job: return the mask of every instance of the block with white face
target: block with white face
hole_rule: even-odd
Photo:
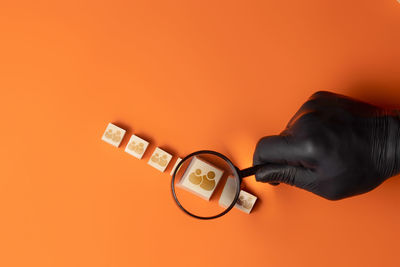
[[[250,214],[251,211],[257,199],[257,197],[243,190],[241,190],[240,193],[239,198],[235,206],[235,207],[248,214]]]
[[[147,141],[135,135],[132,135],[125,149],[125,152],[139,159],[141,159],[143,156],[149,144]]]
[[[172,155],[157,147],[153,153],[151,157],[148,162],[149,165],[157,169],[162,172],[164,172],[167,167],[169,163],[172,158]]]
[[[181,160],[182,162],[182,158],[178,157],[170,173],[170,174],[172,177],[174,173],[177,166],[180,162]]]
[[[219,205],[220,205],[226,208],[226,207],[230,206],[235,196],[237,187],[238,187],[236,180],[231,176],[227,178],[224,188],[219,201]],[[250,213],[257,199],[257,197],[243,190],[240,190],[239,198],[238,198],[237,202],[234,207],[248,214]]]
[[[125,130],[111,123],[109,123],[102,137],[102,140],[118,148],[126,132]]]
[[[211,164],[197,157],[194,156],[182,177],[178,185],[195,194],[207,200],[209,200],[222,177],[224,172]]]

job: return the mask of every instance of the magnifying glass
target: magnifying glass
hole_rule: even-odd
[[[255,174],[258,169],[264,165],[258,165],[242,170],[238,169],[227,157],[220,153],[209,150],[202,150],[190,154],[181,160],[176,167],[172,176],[171,187],[174,199],[181,210],[192,217],[205,220],[218,218],[228,213],[235,205],[239,198],[242,180],[244,178]]]

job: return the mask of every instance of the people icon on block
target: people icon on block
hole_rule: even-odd
[[[129,149],[136,152],[136,145],[135,141],[131,141],[128,146]]]
[[[115,134],[112,129],[108,129],[105,133],[104,135],[106,138],[111,140],[115,142],[120,142],[122,138],[122,132],[120,130],[116,130]]]
[[[237,205],[239,205],[246,209],[250,209],[252,206],[252,199],[249,197],[245,197],[247,196],[240,195],[237,201]]]
[[[199,185],[200,184],[202,180],[201,171],[200,169],[196,169],[195,172],[191,173],[190,173],[189,177],[189,181],[194,184],[197,185]]]
[[[144,144],[141,142],[140,141],[138,145],[135,141],[131,141],[131,142],[128,147],[131,150],[137,153],[138,154],[143,154],[144,150]]]
[[[105,135],[104,133],[105,137],[112,140],[113,134],[113,133],[112,129],[108,129],[105,133]]]
[[[163,155],[160,157],[159,153],[155,153],[151,159],[154,162],[163,167],[165,167],[167,165],[168,161],[167,155]]]
[[[185,171],[179,181],[179,186],[188,191],[208,201],[210,200],[222,177],[225,171],[215,166],[211,163],[206,161],[201,158],[194,156],[191,160],[189,166],[187,166]]]
[[[117,130],[114,134],[112,138],[113,141],[116,142],[120,142],[122,137],[121,135],[121,131]]]
[[[135,152],[139,154],[142,154],[144,151],[144,144],[143,143],[139,143],[136,147],[136,148]]]
[[[149,165],[153,167],[162,172],[164,172],[168,165],[171,159],[172,159],[172,155],[165,151],[157,147],[154,151],[148,162]]]
[[[116,147],[119,147],[120,144],[123,139],[126,132],[127,131],[111,123],[109,123],[101,139],[107,143],[108,143]]]
[[[215,179],[215,173],[212,171],[210,171],[206,174],[208,175],[201,175],[202,173],[201,169],[196,169],[194,172],[190,173],[189,177],[189,181],[193,184],[198,185],[203,189],[207,191],[209,191],[213,190],[215,186],[215,182],[214,177]]]

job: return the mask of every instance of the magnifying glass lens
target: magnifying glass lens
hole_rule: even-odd
[[[172,182],[172,186],[174,197],[180,208],[190,215],[203,219],[209,219],[221,216],[232,208],[238,197],[240,190],[240,181],[238,173],[236,169],[229,160],[221,156],[209,153],[194,153],[184,159],[175,171]]]

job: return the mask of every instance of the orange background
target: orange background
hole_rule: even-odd
[[[235,210],[219,220],[199,221],[186,216],[175,206],[170,193],[170,166],[164,175],[146,164],[154,146],[160,146],[176,156],[182,156],[199,149],[212,149],[227,154],[241,169],[250,166],[255,143],[263,136],[279,133],[300,105],[316,90],[332,90],[378,104],[400,107],[400,4],[395,0],[305,1],[1,1],[0,6],[0,117],[0,266],[254,266],[399,266],[398,244],[400,236],[400,179],[391,178],[371,193],[337,202],[331,202],[290,186],[282,185],[277,187],[256,183],[252,177],[245,181],[247,190],[260,197],[251,216]],[[132,132],[148,140],[152,143],[143,160],[138,160],[123,151]],[[128,135],[118,149],[100,140],[108,121],[128,129]]]

